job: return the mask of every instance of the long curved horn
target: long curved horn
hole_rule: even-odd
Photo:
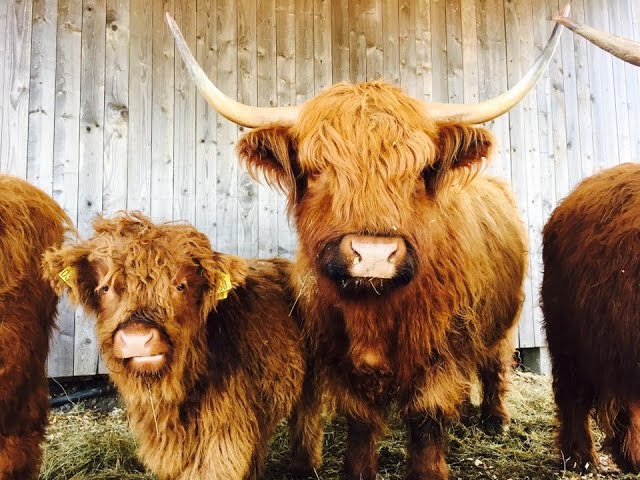
[[[640,43],[626,38],[605,32],[599,30],[583,24],[578,23],[568,17],[558,15],[553,19],[575,33],[581,36],[593,44],[626,62],[630,63],[640,67]]]
[[[175,21],[170,14],[166,12],[166,19],[182,58],[192,77],[197,88],[209,104],[224,117],[237,124],[247,127],[258,127],[276,123],[282,125],[292,125],[298,117],[300,106],[282,107],[252,107],[236,101],[222,93],[211,81],[199,65],[191,53]]]
[[[546,69],[552,57],[559,42],[560,35],[563,29],[562,25],[557,23],[554,28],[545,48],[525,76],[510,89],[498,96],[475,104],[458,104],[430,103],[426,105],[429,115],[438,123],[444,123],[455,122],[473,124],[480,124],[491,120],[507,112],[526,96]],[[568,2],[559,13],[565,16],[570,13],[570,6]]]

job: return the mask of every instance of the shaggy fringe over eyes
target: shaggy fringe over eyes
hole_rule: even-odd
[[[204,294],[201,313],[204,318],[216,305],[215,294],[216,286],[224,273],[232,274],[236,280],[242,277],[233,257],[220,256],[213,251],[207,236],[189,225],[174,223],[154,224],[140,212],[123,213],[111,220],[100,216],[93,221],[95,236],[82,243],[68,246],[60,250],[48,252],[45,258],[45,269],[56,291],[61,292],[69,288],[56,275],[67,266],[73,266],[78,274],[70,288],[72,302],[96,309],[95,294],[96,283],[95,262],[103,261],[108,269],[107,278],[119,278],[126,283],[127,291],[144,292],[149,298],[139,299],[141,304],[153,304],[171,314],[173,309],[170,299],[166,296],[157,295],[158,290],[170,291],[180,268],[186,266],[194,266],[210,286]],[[154,288],[138,288],[142,286],[147,287],[153,284]]]

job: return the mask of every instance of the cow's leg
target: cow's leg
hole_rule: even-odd
[[[448,476],[448,468],[445,459],[446,434],[445,430],[446,420],[442,414],[434,415],[426,413],[414,412],[408,414],[406,420],[409,435],[408,442],[407,480],[446,480]]]
[[[513,344],[510,334],[492,349],[491,355],[483,363],[479,369],[480,378],[482,386],[482,394],[481,417],[483,428],[486,433],[493,435],[507,431],[510,421],[510,416],[505,401],[513,355]]]
[[[636,473],[640,473],[640,404],[636,403],[631,403],[620,411],[616,417],[614,425],[615,433],[614,437],[610,440],[610,448],[617,464],[624,470],[628,472]]]
[[[292,456],[290,471],[295,477],[303,477],[314,476],[314,471],[321,465],[323,433],[321,396],[317,381],[310,367],[304,379],[302,394],[298,402],[294,407],[289,420],[290,437]]]
[[[37,479],[41,458],[40,442],[42,441],[44,436],[42,431],[23,432],[18,435],[3,435],[0,431],[0,480],[33,480]]]
[[[382,432],[383,428],[382,422],[376,419],[370,419],[364,420],[351,417],[347,417],[347,423],[348,429],[345,460],[345,476],[347,480],[375,480],[377,471],[377,461],[376,446]]]
[[[592,390],[588,384],[578,376],[578,371],[574,362],[570,357],[563,355],[552,356],[553,389],[557,408],[557,414],[559,425],[557,441],[562,455],[565,468],[584,470],[597,467],[596,459],[591,432],[589,426],[589,416],[594,400]]]

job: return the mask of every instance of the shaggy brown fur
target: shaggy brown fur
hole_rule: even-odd
[[[94,223],[95,236],[85,242],[49,252],[45,255],[44,271],[58,292],[69,289],[57,274],[68,266],[74,271],[69,292],[72,300],[97,315],[97,331],[104,359],[128,409],[132,428],[140,443],[139,454],[145,464],[162,479],[175,480],[259,478],[269,438],[278,422],[288,415],[301,390],[305,364],[298,321],[292,314],[293,299],[288,288],[289,263],[285,260],[249,261],[212,251],[207,237],[190,226],[179,224],[154,225],[139,213],[110,219],[98,218]],[[122,359],[116,354],[118,333],[132,327],[138,329],[150,328],[159,333],[160,348],[164,353],[162,364],[152,367],[136,367],[136,358]],[[217,299],[217,291],[225,274],[229,274],[233,287],[226,299]]]
[[[587,463],[593,467],[597,462],[587,418],[594,408],[600,424],[606,431],[619,465],[637,473],[640,469],[640,287],[640,164],[622,164],[586,179],[557,207],[544,229],[543,242],[544,277],[541,291],[547,338],[552,361],[553,384],[560,425],[558,441],[563,457],[571,467],[584,468]]]
[[[58,297],[41,276],[40,257],[48,247],[63,243],[65,230],[72,226],[62,209],[42,191],[20,179],[0,174],[0,480],[27,480],[37,478],[41,458],[40,445],[44,435],[48,409],[48,394],[45,370],[50,334],[54,325]]]
[[[307,471],[320,463],[322,432],[318,412],[322,393],[336,410],[347,417],[349,428],[345,471],[348,479],[374,479],[376,470],[375,446],[383,431],[390,404],[396,400],[405,417],[409,434],[408,479],[446,479],[449,473],[444,458],[445,422],[456,415],[478,371],[484,388],[482,416],[489,431],[506,427],[510,418],[504,404],[505,380],[513,351],[512,333],[523,298],[522,286],[527,256],[525,235],[514,201],[502,182],[478,173],[493,147],[494,139],[489,131],[461,124],[436,125],[425,112],[424,105],[385,83],[375,82],[356,85],[338,84],[306,103],[294,127],[277,126],[254,129],[240,140],[237,151],[253,172],[264,171],[269,181],[288,191],[290,207],[299,235],[299,250],[293,276],[312,357],[302,405],[294,420],[294,469]],[[393,279],[337,278],[344,268],[335,246],[347,233],[402,238],[408,246],[408,259]]]

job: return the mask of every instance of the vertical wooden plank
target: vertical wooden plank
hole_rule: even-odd
[[[216,219],[217,144],[216,130],[217,112],[211,108],[201,95],[196,93],[196,227],[210,237],[211,242],[215,245]],[[197,10],[196,59],[212,81],[216,82],[218,46],[216,42],[217,34],[217,23],[216,19],[217,5],[216,0],[197,0]]]
[[[497,96],[507,89],[507,83],[505,29],[504,9],[502,0],[477,0],[477,19],[477,29],[479,49],[478,56],[478,63],[481,67],[478,72],[479,90],[479,101]],[[489,166],[488,172],[499,176],[511,183],[511,171],[509,129],[509,115],[504,115],[485,124],[485,127],[491,130],[498,140],[496,152]]]
[[[102,211],[109,216],[119,210],[127,208],[128,189],[127,172],[128,166],[129,128],[129,65],[130,43],[130,0],[107,0],[106,15],[104,98],[104,169]],[[144,162],[144,142],[139,138],[133,139],[142,144],[139,148],[140,156],[131,157],[131,163],[137,165]],[[129,208],[143,210],[143,206],[137,201],[133,201]],[[137,200],[140,191],[131,194],[132,200]],[[137,112],[142,109],[140,103],[134,103]],[[135,126],[144,128],[144,122]],[[135,57],[134,62],[138,63],[140,59]],[[134,188],[140,185],[134,184]]]
[[[416,23],[415,27],[416,31],[416,63],[417,89],[416,96],[423,99],[427,102],[431,102],[432,96],[432,51],[431,28],[431,13],[430,0],[417,0],[416,5]]]
[[[228,253],[238,253],[238,211],[237,206],[238,164],[234,149],[237,136],[237,128],[235,124],[218,116],[217,135],[218,154],[217,161],[217,194],[216,198],[217,216],[216,242],[218,250]],[[217,42],[219,49],[217,72],[218,87],[232,98],[237,98],[238,77],[237,72],[237,5],[235,1],[227,0],[219,0],[217,6]]]
[[[559,129],[564,132],[564,140],[562,133],[553,137],[555,159],[560,159],[561,155],[565,155],[567,178],[566,191],[556,187],[556,201],[550,206],[554,209],[557,201],[565,196],[569,190],[573,189],[582,178],[581,166],[582,158],[579,125],[581,121],[578,109],[578,94],[576,74],[576,60],[574,54],[575,48],[574,43],[575,35],[570,35],[565,32],[561,38],[560,52],[561,56],[560,65],[552,65],[551,69],[554,85],[560,85],[560,76],[562,83],[564,111],[554,115],[553,120],[554,130]],[[553,15],[559,10],[560,0],[551,0],[550,2]],[[556,92],[560,92],[560,88],[553,88],[553,102],[559,101]],[[557,118],[563,113],[565,126],[562,130],[560,118]]]
[[[418,89],[416,49],[415,12],[415,1],[411,0],[400,0],[399,5],[399,51],[400,73],[400,83],[403,88],[410,96],[415,97],[419,95]]]
[[[29,90],[29,104],[27,160],[27,180],[48,193],[52,192],[53,172],[53,154],[55,110],[55,86],[57,31],[57,0],[33,0],[33,16],[31,58],[31,74]]]
[[[54,134],[53,197],[60,204],[75,223],[77,219],[77,210],[79,129],[81,57],[82,0],[60,0],[58,8],[56,57],[56,82]],[[73,376],[74,356],[74,343],[75,323],[74,312],[64,296],[59,306],[58,325],[57,335],[53,339],[48,360],[48,372],[50,376]]]
[[[178,55],[175,60],[174,120],[174,156],[173,187],[174,191],[173,216],[174,220],[185,220],[195,224],[195,101],[196,91],[194,83],[182,59]],[[175,18],[183,33],[185,39],[191,50],[195,51],[196,31],[196,9],[192,8],[190,0],[175,0]]]
[[[4,58],[4,70],[0,73],[4,78],[2,91],[0,91],[0,101],[3,105],[3,112],[0,125],[0,171],[17,175],[26,179],[27,169],[27,154],[30,68],[31,53],[32,13],[32,2],[21,0],[8,0],[6,14],[6,32]]]
[[[332,75],[332,51],[331,44],[327,39],[332,38],[331,19],[332,17],[330,0],[314,0],[314,40],[313,44],[314,52],[315,78],[315,94],[333,84]]]
[[[106,0],[84,0],[83,5],[82,32],[82,58],[80,96],[79,180],[78,189],[78,217],[77,226],[81,236],[88,237],[91,233],[91,222],[102,210],[103,166],[105,99],[105,44]],[[97,373],[99,348],[95,336],[93,319],[80,308],[76,314],[76,320],[74,344],[74,375],[91,375]]]
[[[9,4],[8,0],[0,4],[0,73],[0,96],[4,90],[4,77],[6,58],[7,32],[7,15]],[[0,104],[0,126],[3,125],[4,117],[5,103],[3,100]],[[0,145],[2,141],[2,136],[0,131]]]
[[[238,2],[238,71],[239,77],[238,100],[246,104],[257,105],[257,82],[255,73],[257,69],[256,38],[256,1]],[[246,170],[239,170],[238,187],[238,254],[245,257],[256,257],[258,252],[258,224],[257,185]],[[313,38],[309,36],[309,44]]]
[[[553,132],[552,113],[555,110],[563,111],[562,95],[559,98],[560,102],[556,102],[552,110],[550,72],[552,63],[535,85],[537,103],[536,107],[539,141],[539,151],[537,157],[540,168],[540,180],[542,216],[546,220],[556,202],[555,184],[567,176],[566,167],[564,172],[556,172],[554,167],[555,161],[555,153],[553,147],[553,139],[556,132]],[[551,30],[549,20],[551,13],[547,11],[547,0],[532,0],[532,9],[533,21],[536,26],[534,30],[534,53],[536,57],[540,54],[545,45]],[[561,57],[561,52],[557,51],[551,61],[557,63]],[[540,249],[536,247],[530,250],[533,256]],[[561,88],[561,84],[556,84],[554,88]]]
[[[366,48],[366,66],[367,80],[375,80],[382,79],[384,75],[383,35],[380,27],[382,24],[382,9],[381,0],[368,0],[366,5],[365,24]]]
[[[575,67],[577,91],[577,101],[579,138],[579,142],[581,154],[581,171],[580,178],[591,175],[595,170],[593,124],[591,106],[591,85],[589,75],[589,62],[587,53],[587,49],[592,45],[584,39],[576,35],[572,35],[574,44]],[[576,21],[584,24],[585,18],[583,0],[572,0],[572,14]]]
[[[151,215],[156,220],[162,221],[171,220],[173,215],[173,167],[174,157],[173,150],[174,128],[174,82],[175,60],[174,42],[165,20],[165,12],[174,13],[174,4],[173,0],[153,1],[153,11],[152,28],[153,32],[152,47],[152,101],[153,105],[152,118],[152,177],[151,194],[153,199],[151,205]]]
[[[447,43],[446,20],[446,0],[431,0],[431,13],[432,67],[432,101],[437,102],[447,102],[449,97],[448,88],[447,59]]]
[[[314,29],[314,8],[312,0],[296,0],[295,5],[295,77],[296,103],[300,104],[313,97],[315,91],[314,66],[314,52],[313,37],[307,33]]]
[[[520,213],[528,228],[530,245],[534,245],[540,204],[535,205],[535,192],[527,191],[533,185],[529,180],[535,172],[528,169],[537,149],[533,144],[534,138],[537,134],[537,119],[530,114],[535,104],[535,93],[532,92],[509,112],[512,173],[512,186]],[[507,73],[509,86],[513,85],[521,78],[523,73],[531,63],[533,51],[531,21],[531,1],[527,0],[518,3],[504,2],[507,46]],[[532,278],[535,272],[530,266],[525,283],[526,296],[518,332],[520,347],[531,347],[535,345]]]
[[[331,6],[332,23],[331,24],[332,64],[332,75],[334,83],[349,80],[350,68],[349,37],[349,3],[339,0],[333,0]],[[279,33],[280,27],[277,28]]]
[[[257,102],[258,106],[276,106],[278,102],[276,91],[276,33],[275,0],[257,0],[257,30],[256,34],[257,52],[257,75],[258,81]],[[258,257],[272,257],[277,255],[278,237],[278,193],[262,179],[259,183],[258,190]],[[328,24],[329,20],[320,16],[324,11],[320,9],[315,21],[324,21],[324,24]],[[330,43],[327,36],[324,41],[325,51],[330,50]],[[330,59],[319,59],[329,62],[322,65],[330,71],[331,67]],[[315,68],[319,68],[317,61]]]
[[[367,57],[366,50],[367,44],[365,32],[366,27],[365,18],[366,7],[365,6],[365,0],[352,0],[348,2],[344,2],[348,5],[349,39],[349,76],[350,82],[354,83],[366,81],[367,73],[366,69],[367,65]],[[305,37],[304,36],[296,36],[296,42],[300,41]],[[298,18],[295,19],[297,24]]]
[[[383,42],[383,51],[384,77],[387,82],[396,85],[400,85],[400,70],[399,47],[399,7],[398,0],[386,0],[382,2],[383,7],[382,20]]]
[[[630,104],[627,93],[627,68],[632,66],[616,58],[612,58],[612,63],[616,120],[616,129],[618,136],[619,162],[625,162],[631,160],[631,137],[629,119],[629,111],[633,109],[638,110],[639,106]],[[623,0],[619,0],[615,6],[608,2],[607,7],[609,11],[609,25],[607,29],[612,34],[623,36],[628,33],[624,25],[624,19],[630,18],[630,12],[625,12]]]
[[[477,31],[476,4],[476,0],[460,0],[461,20],[462,52],[464,95],[463,103],[478,103],[479,97],[479,93],[478,72],[479,68],[478,61],[478,40]]]
[[[276,0],[276,73],[278,105],[283,106],[296,104],[296,75],[295,60],[296,52],[295,47],[296,43],[295,32],[295,5],[294,0]],[[286,199],[284,195],[279,195],[278,200],[278,256],[292,258],[296,250],[296,236],[287,216],[286,205]]]
[[[126,185],[126,204],[128,208],[140,210],[147,215],[151,214],[152,151],[153,77],[153,3],[145,0],[130,0],[130,37],[128,50],[118,54],[113,50],[115,59],[128,53],[129,62],[127,64],[129,69],[128,92],[128,110],[120,109],[121,127],[127,126],[128,154]]]
[[[630,131],[631,135],[629,159],[622,158],[621,161],[630,161],[640,162],[640,131],[637,127],[640,123],[640,68],[630,64],[625,64],[625,73],[627,89],[627,111],[629,118]],[[640,42],[640,25],[634,33],[634,15],[637,11],[636,20],[637,23],[640,16],[640,5],[632,0],[622,0],[621,17],[621,34],[628,38],[634,38]],[[633,11],[635,6],[636,12]]]
[[[601,49],[590,44],[587,52],[589,64],[589,76],[591,83],[591,104],[594,140],[593,138],[595,165],[597,169],[605,168],[619,163],[618,135],[616,129],[616,102],[614,96],[614,90],[612,62],[612,56]],[[592,0],[584,10],[586,23],[598,29],[607,31],[609,27],[609,18],[606,0]]]
[[[448,92],[448,101],[452,103],[464,103],[463,55],[462,42],[462,30],[461,7],[460,0],[449,0],[446,4],[446,41]]]

